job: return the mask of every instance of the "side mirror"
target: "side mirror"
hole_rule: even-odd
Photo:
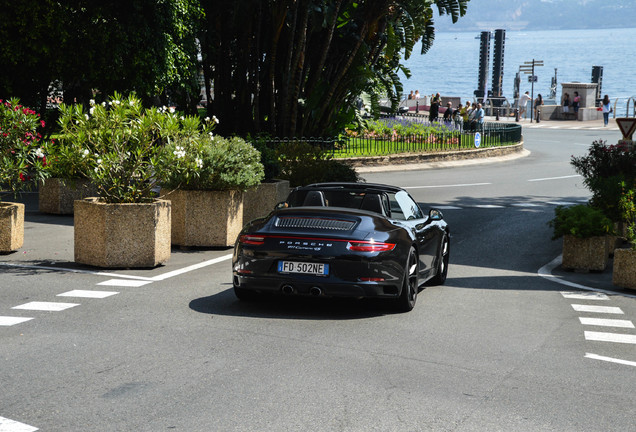
[[[443,219],[443,215],[441,211],[437,209],[434,208],[429,210],[429,219],[431,220],[438,221]]]

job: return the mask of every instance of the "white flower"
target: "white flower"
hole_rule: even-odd
[[[219,121],[217,117],[215,116],[213,116],[212,119],[213,122],[217,124],[219,123]]]
[[[97,164],[101,164],[102,163],[102,159],[97,159],[96,163],[97,161]]]
[[[106,107],[106,102],[104,102],[106,101],[102,102],[102,106],[105,107]]]
[[[94,111],[94,107],[92,107],[89,109],[90,115],[93,115]]]
[[[211,121],[210,120],[210,117],[205,117],[204,121],[207,122]]]
[[[208,133],[208,134],[211,140],[213,140],[214,136],[215,135],[211,132]]]
[[[129,103],[130,106],[134,106],[135,105],[135,101],[134,100],[130,100]]]
[[[43,158],[45,157],[45,153],[44,155],[42,148],[39,148],[35,151],[35,155],[39,158]]]
[[[179,158],[184,158],[186,155],[186,153],[183,147],[179,146],[176,146],[176,150],[173,151],[173,154]]]
[[[90,153],[88,149],[85,149],[82,154],[84,158],[85,157],[88,156]]]
[[[170,113],[174,113],[175,112],[175,108],[174,107],[170,107],[169,110]]]
[[[121,102],[118,100],[114,100],[113,99],[112,104],[116,105],[120,105]]]
[[[197,159],[196,157],[195,162],[198,168],[202,168],[203,167],[203,163],[202,159],[198,158]]]
[[[90,118],[88,114],[85,114],[85,119],[88,120],[90,119],[88,118]]]
[[[94,99],[90,99],[89,104],[91,105],[89,106],[94,106],[96,102],[95,101]]]

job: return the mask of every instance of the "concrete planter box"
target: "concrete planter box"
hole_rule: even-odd
[[[636,250],[628,249],[616,249],[614,252],[612,283],[617,286],[625,288],[636,289]]]
[[[24,204],[4,202],[0,204],[0,253],[7,253],[16,251],[23,246],[24,236],[24,220],[25,208]]]
[[[98,198],[87,198],[75,202],[74,225],[74,254],[76,263],[108,268],[151,268],[166,262],[170,257],[171,249],[170,238],[171,203],[162,199],[151,203],[131,204],[110,204],[101,202]]]
[[[563,250],[562,267],[566,269],[584,271],[605,271],[608,261],[609,242],[607,236],[602,236],[586,238],[579,238],[569,235],[563,236]]]
[[[276,204],[286,200],[289,194],[290,186],[288,180],[274,180],[270,182],[265,182],[253,188],[248,189],[245,194],[243,208],[243,226],[254,219],[268,215],[274,208]]]
[[[39,211],[45,213],[66,215],[73,214],[74,201],[97,195],[97,190],[91,181],[84,179],[72,179],[50,178],[39,185]]]
[[[212,247],[225,247],[232,246],[242,228],[243,214],[243,192],[234,190],[224,191],[176,190],[162,190],[161,195],[172,203],[172,244],[181,246]]]

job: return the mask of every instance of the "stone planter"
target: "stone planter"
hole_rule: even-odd
[[[278,203],[286,200],[289,194],[290,186],[288,180],[274,180],[269,182],[265,182],[253,188],[247,190],[244,197],[243,212],[243,226],[254,219],[268,215]]]
[[[171,203],[162,199],[151,203],[131,204],[110,204],[101,202],[98,198],[87,198],[75,202],[74,225],[74,256],[77,263],[109,268],[150,268],[164,263],[170,258],[171,248],[170,239]]]
[[[243,214],[243,192],[234,190],[224,191],[174,190],[167,190],[161,189],[161,195],[172,203],[172,244],[187,247],[191,246],[206,247],[225,247],[232,246],[242,228]]]
[[[16,203],[0,202],[0,253],[7,253],[16,251],[23,246],[24,236],[24,220],[25,208],[24,204]]]
[[[602,236],[586,238],[579,238],[569,235],[563,236],[563,248],[562,267],[569,270],[588,271],[604,271],[607,266],[608,258],[609,245],[608,236]]]
[[[45,213],[68,215],[73,213],[74,201],[97,195],[97,190],[93,183],[86,179],[70,179],[50,178],[39,185],[39,211]]]
[[[617,286],[625,288],[636,289],[636,250],[628,249],[616,249],[614,252],[612,283]]]

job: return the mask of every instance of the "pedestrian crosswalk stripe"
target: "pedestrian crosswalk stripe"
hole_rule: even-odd
[[[610,342],[619,343],[636,344],[636,335],[626,334],[607,333],[597,332],[585,331],[585,339],[588,340],[593,341]]]
[[[11,326],[24,322],[34,319],[32,318],[22,317],[0,316],[0,326]],[[0,431],[2,430],[1,428]]]
[[[633,322],[628,320],[606,319],[595,318],[585,317],[579,317],[580,322],[584,325],[599,326],[609,327],[626,328],[635,328]]]
[[[65,310],[79,305],[80,304],[70,303],[48,302],[40,302],[34,301],[21,305],[13,307],[12,309],[28,310],[49,311],[56,312]]]
[[[572,304],[572,306],[575,311],[582,312],[602,313],[611,314],[623,314],[623,311],[618,307],[600,306],[588,305]]]
[[[0,417],[0,432],[34,432],[38,430],[38,428],[21,423],[4,417]]]
[[[73,290],[71,291],[59,294],[56,296],[67,297],[93,298],[101,299],[117,294],[119,292],[105,291],[78,290],[77,290]]]
[[[575,292],[563,291],[561,293],[563,297],[568,299],[585,300],[609,300],[610,298],[606,294],[597,292]]]

